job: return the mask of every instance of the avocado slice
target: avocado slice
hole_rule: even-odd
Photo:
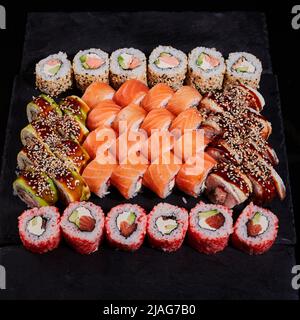
[[[123,68],[121,69],[126,69],[126,67],[124,59],[121,55],[119,55],[117,60],[118,60],[119,65]]]
[[[236,68],[236,71],[239,72],[248,72],[248,67],[246,66],[242,67],[240,67]]]
[[[77,210],[74,210],[70,216],[69,216],[68,220],[71,222],[76,224],[77,226],[76,220],[77,222],[79,214]]]
[[[208,218],[215,215],[219,213],[220,212],[216,209],[212,209],[214,210],[205,211],[201,212],[197,215],[199,215],[199,218]]]
[[[82,63],[82,64],[86,62],[87,56],[85,55],[81,55],[83,56],[79,56],[81,57],[79,58],[81,63]]]
[[[198,57],[196,61],[196,63],[199,67],[200,66],[203,64],[203,59],[204,61],[205,54],[202,52]]]
[[[136,218],[136,216],[134,212],[130,212],[128,216],[127,221],[130,225],[134,223]]]
[[[165,229],[169,232],[166,234],[170,234],[173,230],[177,228],[177,225],[169,224],[171,225],[165,225]]]
[[[49,71],[53,76],[57,74],[61,67],[61,64],[58,64],[58,65],[54,67],[49,69]]]
[[[256,212],[252,218],[251,220],[252,220],[254,224],[259,224],[260,220],[260,219],[262,215],[260,212]]]

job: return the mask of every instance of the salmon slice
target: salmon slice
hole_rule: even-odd
[[[129,104],[129,105],[121,110],[116,117],[112,125],[112,128],[121,134],[128,130],[129,131],[130,130],[137,131],[146,116],[146,112],[143,108],[138,105],[134,104]]]
[[[92,109],[88,115],[87,120],[87,125],[89,129],[90,130],[94,130],[99,127],[103,127],[111,125],[115,119],[118,113],[120,112],[121,108],[111,100],[105,100],[100,102]]]
[[[196,129],[198,130],[185,130],[184,134],[179,137],[174,143],[174,154],[184,162],[188,160],[191,157],[196,156],[197,153],[202,152],[203,152],[206,147],[210,141],[205,135],[205,134],[204,130],[200,129]]]
[[[172,113],[165,109],[153,109],[148,113],[143,122],[141,126],[141,129],[145,130],[150,137],[151,133],[151,130],[161,130],[163,131],[168,130],[172,122],[175,117]]]
[[[119,164],[113,172],[111,178],[111,182],[127,200],[128,199],[135,197],[141,189],[142,185],[142,178],[148,166],[147,164]]]
[[[117,165],[113,156],[111,156],[108,152],[107,157],[98,157],[91,161],[87,166],[81,175],[89,187],[90,191],[94,193],[101,198],[108,194],[108,189],[110,185],[110,178],[113,172]]]
[[[144,83],[138,80],[134,79],[130,79],[130,80],[125,81],[117,91],[114,97],[114,101],[119,105],[122,107],[124,107],[132,103],[135,104],[139,105],[142,100],[147,93],[148,93],[149,89]]]
[[[89,133],[89,134],[84,142],[83,146],[86,150],[91,158],[93,159],[98,155],[103,155],[109,149],[116,139],[116,135],[115,131],[111,128],[105,127],[99,127],[93,131]]]
[[[112,100],[114,96],[115,92],[115,90],[110,86],[106,83],[102,82],[93,82],[93,83],[89,85],[85,91],[85,92],[82,97],[82,100],[92,109],[100,102],[106,100]]]
[[[174,187],[175,183],[175,177],[180,169],[181,165],[172,152],[168,152],[162,155],[162,159],[151,164],[149,166],[143,177],[143,185],[151,190],[155,193],[161,198],[166,198],[172,191]]]
[[[141,151],[144,156],[152,163],[153,162],[162,156],[164,153],[169,151],[173,149],[175,138],[169,131],[156,131],[151,134],[151,136],[143,143]]]
[[[168,103],[172,96],[173,96],[174,92],[168,85],[163,83],[159,83],[152,87],[144,98],[141,103],[142,107],[148,112],[154,109],[160,108],[164,108]]]
[[[190,108],[180,113],[173,121],[169,129],[176,136],[177,136],[184,133],[184,130],[190,129],[191,130],[198,129],[200,126],[202,122],[203,118],[198,110],[194,108]],[[179,131],[176,134],[175,131]]]
[[[199,103],[202,98],[201,94],[194,88],[189,86],[183,86],[179,89],[178,89],[169,101],[167,106],[166,108],[171,112],[176,115],[180,114],[183,111],[189,108],[196,107],[197,107]]]
[[[116,157],[120,164],[125,164],[130,163],[134,164],[136,163],[143,164],[148,163],[148,160],[141,154],[141,150],[144,144],[148,138],[147,134],[143,131],[136,131],[138,132],[132,131],[125,132],[119,136],[110,148],[110,152]]]
[[[213,158],[203,151],[202,153],[197,154],[197,157],[193,157],[188,160],[185,164],[183,164],[176,177],[176,186],[185,193],[194,197],[198,196],[204,191],[206,178],[211,171],[217,163]]]

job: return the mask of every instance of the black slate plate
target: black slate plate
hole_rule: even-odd
[[[0,263],[8,269],[8,287],[3,298],[122,298],[126,299],[143,298],[161,298],[237,299],[241,298],[266,299],[296,299],[298,294],[291,289],[291,268],[295,263],[294,254],[295,232],[279,97],[276,78],[272,74],[264,18],[262,14],[237,12],[221,13],[169,13],[150,12],[146,13],[35,13],[29,14],[22,66],[22,75],[16,78],[12,97],[0,183],[0,245],[9,245],[0,249]],[[257,257],[248,256],[229,246],[224,252],[213,256],[200,255],[186,244],[177,252],[170,255],[149,248],[147,243],[137,252],[133,254],[115,251],[104,245],[102,250],[88,257],[81,256],[63,244],[54,252],[42,256],[29,253],[20,246],[17,231],[17,217],[25,208],[24,204],[12,195],[12,183],[15,176],[16,156],[21,147],[19,132],[27,123],[25,112],[25,105],[36,92],[34,88],[33,68],[37,60],[59,50],[67,51],[72,57],[79,49],[91,47],[100,47],[109,52],[121,46],[136,46],[148,54],[154,46],[164,43],[188,51],[198,45],[215,46],[226,55],[231,51],[241,50],[253,52],[262,60],[264,67],[261,90],[266,99],[267,104],[264,113],[273,124],[274,131],[270,140],[278,154],[280,161],[278,170],[287,186],[287,196],[284,201],[274,200],[268,207],[279,215],[280,223],[279,235],[275,245],[267,254]],[[102,201],[93,197],[91,200],[101,205],[106,213],[112,206],[124,201],[115,190]],[[160,200],[148,190],[131,201],[141,204],[148,211]],[[176,191],[164,201],[189,208],[193,207],[198,200],[186,196],[188,204],[183,204],[181,192]],[[241,211],[242,207],[235,209],[235,216]]]

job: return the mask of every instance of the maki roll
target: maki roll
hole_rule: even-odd
[[[110,245],[116,248],[127,251],[134,251],[140,248],[144,240],[146,234],[147,216],[143,208],[135,204],[121,204],[111,209],[107,215],[105,221],[105,225],[106,237]]]
[[[50,206],[39,208],[35,208],[28,210],[24,211],[18,218],[18,226],[20,238],[25,248],[35,253],[41,254],[46,252],[51,251],[58,247],[59,243],[61,239],[60,222],[60,215],[57,208]]]
[[[96,105],[105,100],[112,100],[114,96],[115,92],[115,90],[105,82],[92,82],[86,89],[82,97],[82,100],[88,105],[90,109],[93,109]]]
[[[259,59],[253,55],[249,53],[243,52],[233,52],[235,53],[230,53],[228,58],[226,61],[226,70],[224,82],[225,86],[242,83],[247,85],[255,89],[259,87],[260,80],[262,71],[262,65]]]
[[[225,73],[225,66],[224,59],[222,56],[222,54],[213,48],[197,47],[190,52],[188,57],[188,61],[187,84],[192,86],[198,90],[203,94],[210,91],[218,90],[222,89],[224,75]]]
[[[232,234],[233,230],[232,210],[220,205],[207,204],[200,202],[191,211],[189,217],[188,238],[189,244],[201,253],[210,254],[214,254],[223,250],[227,246],[230,234]]]
[[[197,107],[202,98],[201,94],[194,88],[193,88],[189,86],[183,86],[179,89],[178,89],[169,101],[167,106],[166,108],[175,115],[177,115],[189,108]]]
[[[101,82],[108,83],[109,69],[109,59],[107,53],[99,49],[92,48],[85,50],[80,50],[75,56],[73,60],[73,68],[76,84],[79,89],[83,91],[93,82]]]
[[[137,49],[131,48],[123,48],[115,51],[111,54],[110,59],[110,82],[115,89],[117,89],[127,80],[131,79],[135,79],[139,80],[147,85],[146,66],[146,58],[143,52]]]
[[[61,110],[62,110],[64,114],[69,115],[73,117],[78,121],[79,121],[84,125],[85,125],[86,119],[90,108],[88,106],[82,99],[74,95],[65,98],[60,101],[59,106]]]
[[[35,207],[49,206],[53,205],[57,202],[58,198],[58,193],[55,185],[51,179],[44,173],[36,171],[30,170],[28,171],[20,171],[16,180],[14,181],[13,186],[14,194],[18,196],[27,206],[32,208]]]
[[[40,61],[36,64],[35,72],[36,76],[36,85],[39,90],[51,96],[57,96],[62,93],[66,91],[72,87],[72,71],[71,62],[67,59],[67,55],[63,52],[59,52],[59,53],[51,55],[44,59]]]
[[[152,247],[160,249],[166,252],[174,252],[180,248],[184,240],[188,227],[188,215],[187,211],[183,208],[178,207],[167,203],[160,203],[154,207],[148,216],[147,229],[147,234],[149,242]]]
[[[101,208],[90,202],[73,202],[65,209],[60,224],[63,236],[68,243],[77,251],[82,254],[90,254],[97,251],[100,243],[103,238],[104,232],[104,225],[105,219],[104,214]]]
[[[164,83],[170,86],[174,90],[178,90],[182,86],[185,79],[187,68],[187,57],[185,53],[170,46],[159,46],[151,52],[149,57],[148,68],[148,82],[151,88],[158,83]]]
[[[49,116],[49,114],[53,113],[59,116],[63,115],[59,107],[55,101],[55,100],[51,98],[51,97],[44,94],[42,94],[37,97],[34,97],[32,101],[27,104],[26,112],[28,121],[31,122],[38,118],[39,116],[45,117]]]
[[[233,244],[238,248],[247,253],[252,254],[262,254],[269,250],[275,241],[277,236],[278,228],[278,218],[271,211],[257,206],[252,203],[250,203],[243,211],[237,220],[234,226],[233,234],[231,239]]]

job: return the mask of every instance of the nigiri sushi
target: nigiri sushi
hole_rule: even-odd
[[[111,128],[107,127],[100,127],[91,132],[90,133],[87,137],[83,144],[83,146],[86,150],[91,158],[94,159],[97,155],[98,154],[102,154],[106,152],[111,146],[115,140],[116,139],[116,135],[115,131]]]
[[[89,129],[90,130],[94,130],[99,127],[109,126],[112,124],[116,117],[119,112],[120,112],[121,108],[111,100],[105,100],[101,102],[100,102],[92,109],[88,115],[87,121],[87,125]]]
[[[163,108],[167,105],[172,96],[173,96],[174,92],[167,84],[161,83],[159,83],[152,87],[144,98],[141,103],[142,107],[148,112],[154,109]]]
[[[93,82],[93,83],[89,85],[85,91],[85,92],[82,97],[82,100],[92,109],[100,102],[105,100],[109,100],[113,99],[115,92],[115,90],[110,86],[106,83],[102,82]]]
[[[183,164],[176,177],[176,185],[179,189],[188,194],[194,197],[196,197],[200,195],[204,189],[206,179],[208,175],[217,162],[205,152],[203,152],[194,157],[190,158],[185,164]]]
[[[112,128],[121,134],[122,133],[126,131],[132,130],[134,131],[138,130],[141,124],[146,116],[146,112],[143,108],[138,105],[134,104],[129,104],[129,105],[121,110],[117,115],[113,123],[112,124]]]
[[[180,169],[181,165],[172,152],[167,152],[162,155],[161,159],[157,160],[150,164],[148,168],[143,177],[143,185],[151,190],[155,193],[161,198],[166,198],[172,191],[175,185],[175,177]]]
[[[147,164],[132,164],[122,164],[118,165],[116,169],[113,172],[111,178],[111,182],[126,199],[130,199],[136,196],[141,189],[142,185],[142,178],[148,166]]]
[[[202,122],[203,118],[199,111],[195,108],[189,108],[179,114],[173,121],[169,129],[173,133],[175,134],[175,129],[180,134],[184,133],[184,130],[189,129],[193,129],[191,130],[197,129],[199,128]]]
[[[114,100],[119,106],[124,107],[132,103],[135,104],[139,105],[147,93],[148,93],[149,89],[144,83],[140,81],[135,79],[131,79],[124,82],[114,95]]]
[[[201,94],[194,88],[193,88],[189,86],[182,86],[179,90],[178,89],[169,101],[168,104],[166,108],[171,112],[176,115],[180,114],[183,111],[189,108],[193,107],[197,107],[202,98]]]
[[[110,178],[114,170],[117,166],[115,159],[109,152],[106,156],[99,156],[90,162],[87,166],[83,172],[82,176],[85,181],[89,187],[91,192],[95,193],[97,196],[101,198],[108,194],[108,189],[110,185]]]
[[[141,126],[141,129],[145,130],[150,137],[151,133],[151,130],[156,130],[154,129],[161,130],[168,130],[171,124],[173,119],[175,118],[173,114],[167,110],[165,109],[153,109],[148,113],[143,122]]]

